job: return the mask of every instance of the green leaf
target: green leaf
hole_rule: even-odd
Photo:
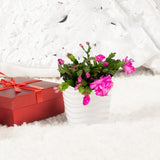
[[[126,63],[122,61],[119,62],[119,67],[122,67],[123,69],[123,65]]]
[[[89,57],[89,54],[91,50],[91,46],[89,44],[88,49],[86,52],[88,57]]]
[[[112,68],[117,71],[119,71],[117,70],[121,67],[123,67],[124,62],[119,61],[121,60],[116,60],[114,64],[112,65],[113,67]]]
[[[94,57],[90,57],[89,60],[94,60],[96,58]]]
[[[84,67],[84,71],[87,72],[91,71],[90,70],[90,68],[91,67],[88,66]]]
[[[73,63],[78,64],[78,63],[77,59],[72,55],[74,54],[69,54],[68,58],[73,62]]]
[[[112,76],[117,72],[117,69],[111,68],[113,69],[108,69],[110,70],[106,73],[109,74]]]
[[[69,86],[66,82],[62,82],[59,86],[59,87],[61,91],[65,91]]]
[[[103,73],[107,73],[109,70],[106,68],[105,67],[102,71]]]
[[[73,86],[74,86],[74,81],[70,79],[70,80],[65,81],[68,83],[68,85]]]
[[[87,84],[87,82],[83,79],[82,78],[82,82],[81,82],[83,86],[86,86]]]
[[[111,58],[115,57],[115,53],[110,53],[110,55],[106,58],[109,59],[113,59]]]
[[[81,94],[83,94],[84,90],[85,90],[83,86],[80,86],[78,89]]]
[[[60,65],[59,66],[59,72],[63,74],[65,73],[65,72],[64,68]]]
[[[81,76],[83,72],[83,70],[79,70],[77,73],[78,76]]]
[[[88,50],[88,54],[91,50],[91,46],[89,46]]]
[[[103,62],[99,62],[98,67],[103,67],[105,66],[101,63]]]
[[[95,68],[91,71],[93,71],[93,73],[97,73],[98,70],[99,72],[99,68]]]
[[[95,60],[93,61],[95,66],[97,65],[97,62]]]
[[[85,57],[82,58],[85,60],[87,60],[87,58]]]
[[[92,91],[92,89],[88,86],[85,87],[85,92],[90,94]]]

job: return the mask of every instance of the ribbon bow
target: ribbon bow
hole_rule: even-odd
[[[13,77],[12,79],[11,77],[10,81],[7,81],[3,79],[1,79],[0,83],[2,84],[4,88],[11,87],[13,87],[16,93],[20,93],[21,91],[20,87],[25,85],[25,83],[17,84],[16,83]]]
[[[0,88],[0,91],[11,88],[15,88],[14,89],[16,93],[20,93],[21,92],[21,88],[24,89],[31,90],[36,92],[37,102],[38,103],[42,102],[43,101],[42,94],[42,89],[44,89],[44,88],[31,85],[27,85],[30,83],[42,81],[40,80],[32,80],[25,82],[20,83],[16,83],[14,78],[11,78],[10,81],[7,81],[3,79],[1,79],[0,84],[4,85],[3,86],[3,88]],[[9,77],[4,74],[4,73],[0,72],[0,74],[5,76],[7,77]]]

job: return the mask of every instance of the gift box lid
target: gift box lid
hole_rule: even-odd
[[[48,100],[57,98],[60,96],[62,96],[62,92],[56,93],[55,92],[52,88],[58,86],[58,83],[54,83],[45,81],[38,81],[40,82],[35,82],[27,84],[26,86],[32,86],[41,87],[41,91],[37,93],[34,91],[27,89],[25,89],[21,88],[21,92],[20,93],[16,93],[14,89],[14,88],[5,89],[0,91],[0,108],[13,109],[11,110],[16,109],[28,106],[39,102],[37,102],[37,97],[38,93],[42,98],[42,102],[41,103],[45,102],[43,101],[48,101]],[[29,78],[19,77],[15,77],[14,79],[16,82],[16,84],[33,80],[34,79]],[[0,88],[3,88],[3,85],[0,84]]]

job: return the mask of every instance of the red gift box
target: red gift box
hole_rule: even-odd
[[[31,122],[49,117],[59,114],[64,112],[64,105],[62,92],[55,93],[54,89],[52,88],[58,86],[58,84],[44,81],[29,79],[31,78],[16,77],[15,79],[11,78],[11,80],[7,81],[3,79],[1,79],[0,90],[0,122],[1,124],[5,124],[9,126],[13,126],[15,124],[20,125],[24,122]]]

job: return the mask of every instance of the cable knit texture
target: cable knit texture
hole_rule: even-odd
[[[94,44],[92,55],[102,53],[106,55],[112,52],[118,52],[117,57],[122,58],[128,55],[129,57],[134,59],[136,67],[144,65],[159,73],[160,73],[160,65],[159,61],[155,61],[155,57],[160,54],[160,35],[159,28],[160,24],[159,3],[157,0],[140,0],[131,0],[133,1],[117,0],[100,1],[94,0],[63,0],[59,1],[55,0],[13,0],[0,0],[0,70],[10,75],[40,76],[48,77],[59,76],[57,69],[57,58],[61,57],[64,58],[67,52],[73,52],[78,57],[82,56],[82,52],[78,46],[80,42],[88,41]]]

